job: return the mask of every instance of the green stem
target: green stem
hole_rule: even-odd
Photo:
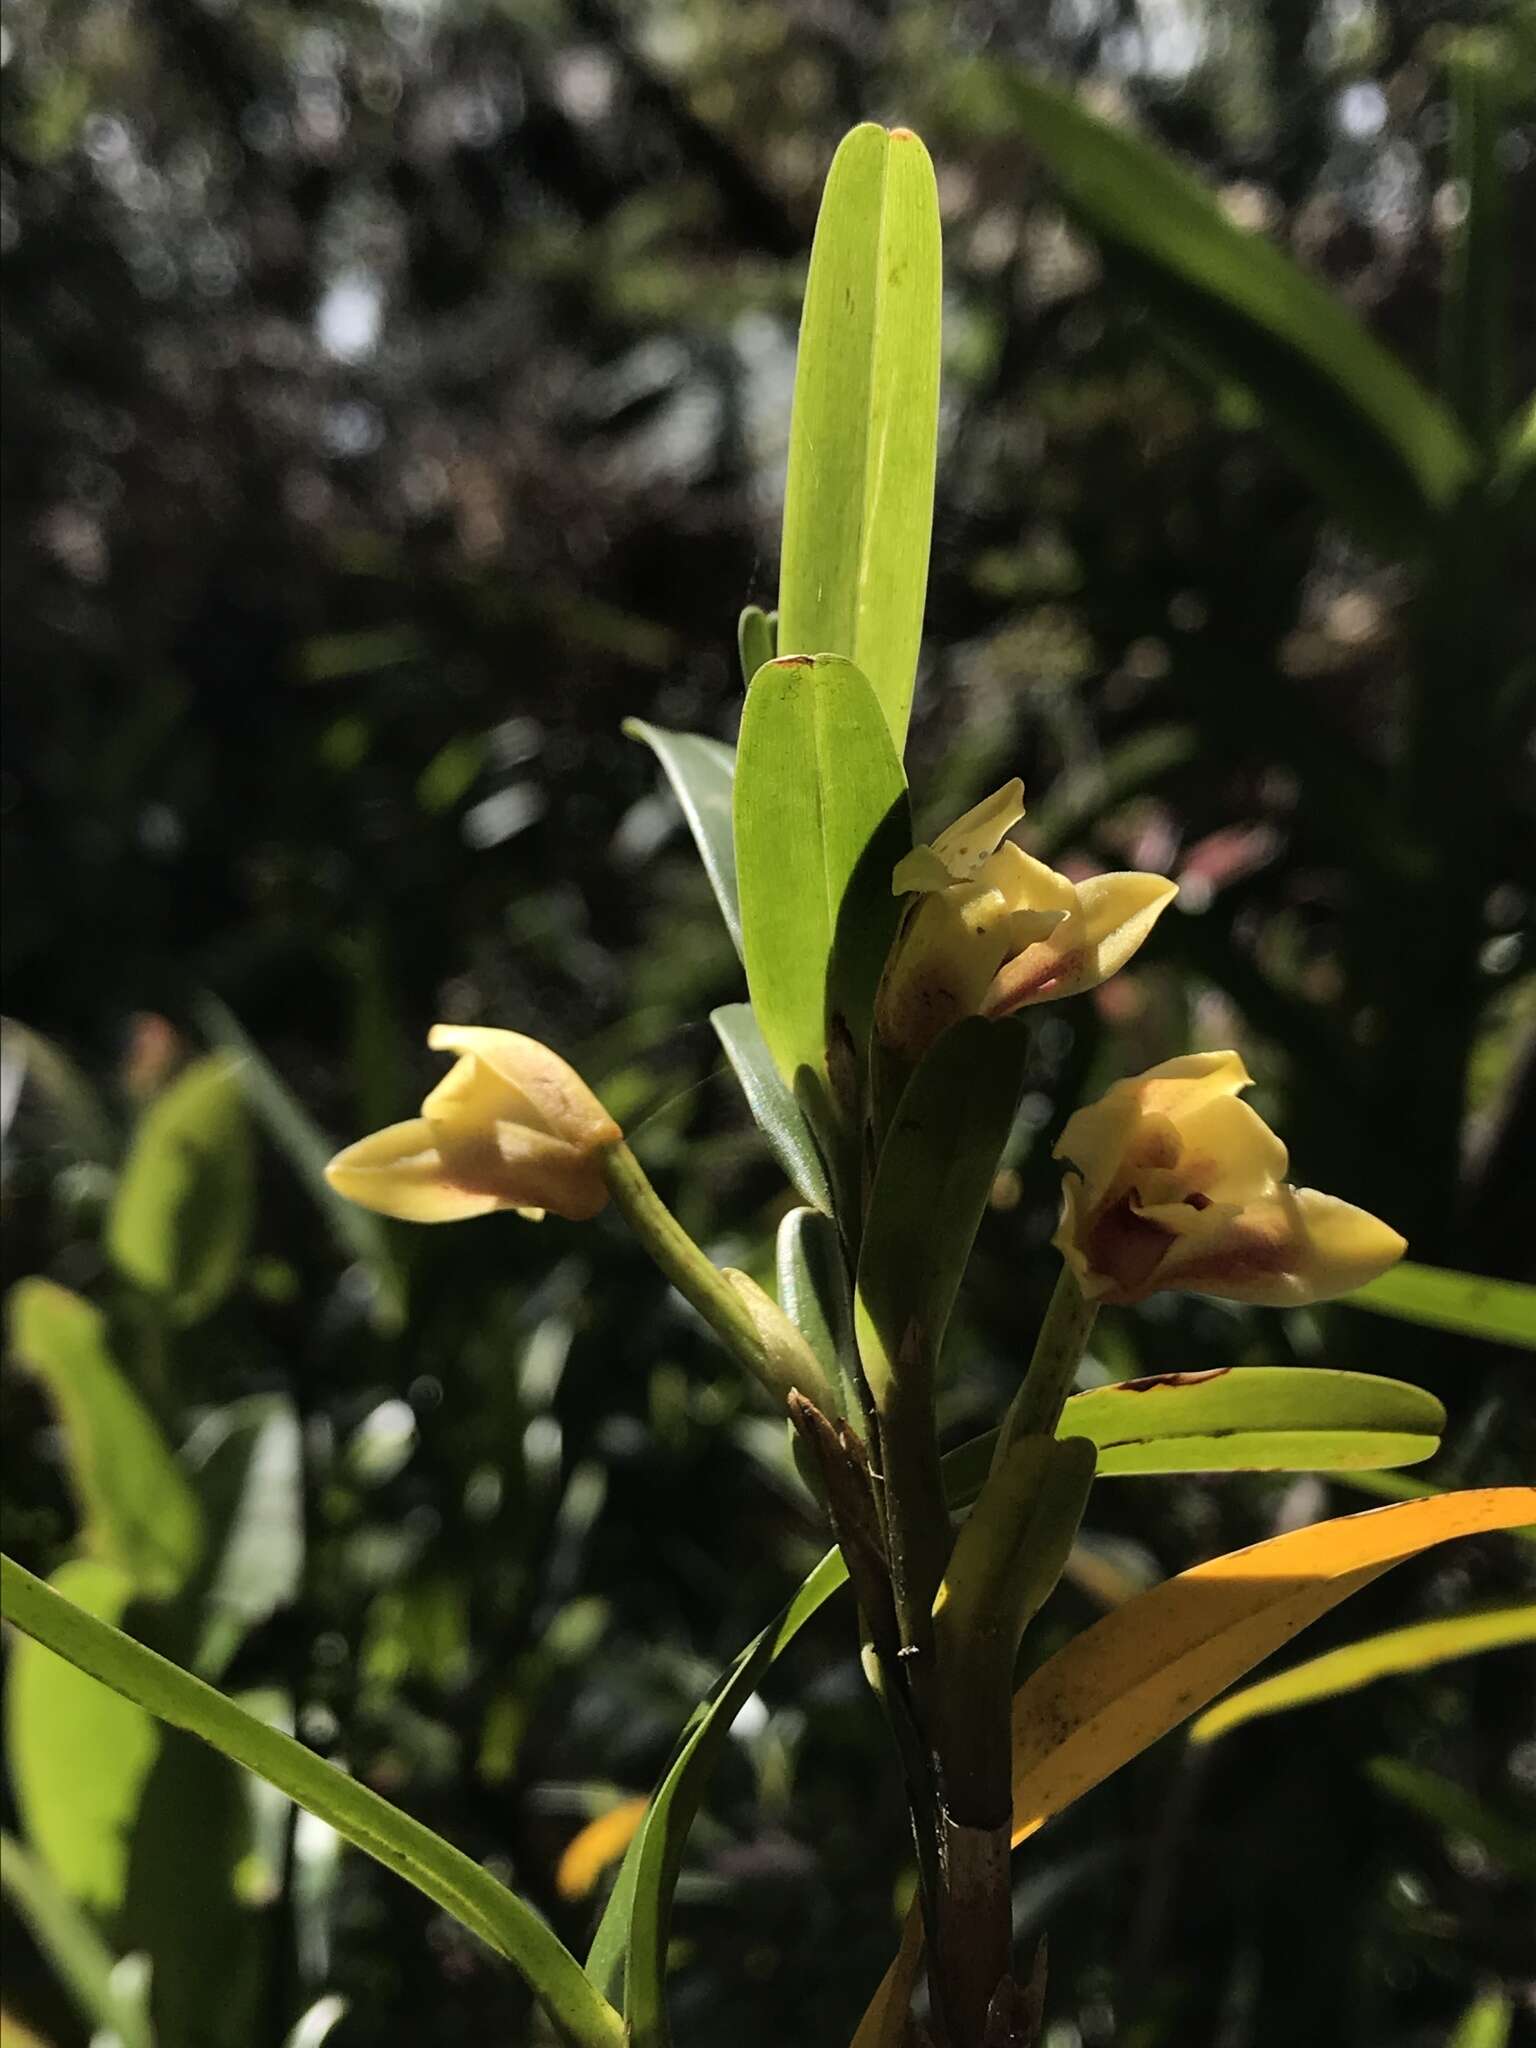
[[[1070,1267],[1064,1264],[1038,1335],[1030,1366],[999,1430],[993,1455],[992,1470],[997,1471],[1014,1443],[1024,1436],[1054,1436],[1096,1317],[1097,1305],[1086,1300]]]
[[[602,1152],[603,1171],[612,1198],[642,1246],[672,1285],[697,1311],[734,1357],[780,1402],[785,1396],[783,1361],[773,1356],[745,1299],[686,1232],[661,1199],[628,1145],[620,1141]],[[795,1375],[802,1392],[819,1403],[831,1401],[818,1370],[810,1379],[806,1367]]]
[[[459,1849],[287,1735],[263,1723],[215,1690],[113,1627],[83,1611],[7,1557],[0,1560],[0,1607],[5,1619],[65,1660],[174,1727],[182,1727],[275,1786],[369,1855],[410,1882],[519,1969],[559,2027],[578,2048],[621,2048],[626,2036],[621,2018],[583,1974],[580,1966],[538,1914]]]

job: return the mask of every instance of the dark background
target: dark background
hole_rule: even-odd
[[[336,1142],[411,1112],[437,1067],[422,1043],[436,1017],[497,1023],[549,1039],[601,1089],[679,1212],[721,1261],[760,1265],[784,1199],[702,1020],[743,991],[677,812],[623,717],[734,737],[737,609],[771,601],[799,295],[821,181],[840,133],[862,117],[912,124],[934,152],[946,235],[946,374],[932,580],[910,769],[923,827],[1022,772],[1036,848],[1058,862],[1166,869],[1185,889],[1132,975],[1043,1019],[1010,1181],[985,1226],[946,1422],[976,1428],[1015,1378],[1051,1273],[1055,1130],[1085,1091],[1192,1044],[1242,1043],[1302,1180],[1372,1205],[1427,1259],[1518,1275],[1536,1243],[1532,808],[1523,719],[1477,771],[1484,871],[1449,977],[1436,933],[1372,922],[1373,859],[1396,843],[1378,803],[1421,633],[1419,572],[1340,526],[1259,425],[1213,398],[1063,220],[1021,134],[980,133],[954,61],[1026,61],[1069,76],[1190,160],[1434,382],[1443,242],[1455,218],[1438,45],[1478,8],[1071,0],[1047,10],[829,0],[541,0],[539,5],[19,4],[5,12],[0,197],[3,264],[5,1008],[78,1064],[116,1137],[93,1148],[31,1069],[6,1154],[6,1265],[113,1299],[99,1234],[121,1133],[203,1036],[209,992],[223,1001]],[[215,1404],[280,1389],[306,1418],[305,1570],[299,1597],[244,1645],[230,1683],[284,1688],[308,1738],[505,1872],[577,1942],[593,1909],[554,1894],[558,1851],[608,1786],[645,1790],[698,1691],[783,1600],[824,1544],[770,1424],[612,1222],[397,1234],[412,1293],[405,1332],[382,1333],[287,1165],[267,1148],[246,1278],[155,1383],[174,1437]],[[1019,1859],[1019,1932],[1052,1938],[1051,2048],[1439,2044],[1480,1983],[1532,1989],[1530,1864],[1380,1788],[1371,1758],[1408,1760],[1530,1839],[1536,1808],[1529,1662],[1512,1652],[1243,1731],[1192,1781],[1167,1742],[1040,1836]],[[892,1947],[908,1857],[894,1776],[856,1675],[849,1614],[833,1606],[775,1675],[721,1770],[680,1895],[676,2036],[683,2043],[845,2041]],[[414,1894],[350,1855],[298,1939],[291,1898],[261,1909],[256,1987],[239,2015],[163,2042],[276,2043],[308,1990],[349,1996],[336,2044],[542,2040],[518,1985]],[[1240,1361],[1356,1363],[1433,1384],[1452,1412],[1439,1478],[1482,1485],[1531,1475],[1530,1363],[1351,1312],[1281,1318],[1168,1300],[1105,1319],[1096,1352],[1112,1375]],[[1312,1479],[1106,1485],[1089,1521],[1121,1588],[1367,1496]],[[16,1370],[4,1378],[6,1546],[43,1571],[69,1550],[74,1519],[42,1395]],[[1316,1632],[1316,1645],[1529,1585],[1519,1546],[1493,1538],[1394,1576]],[[1531,559],[1498,562],[1483,658],[1529,686]],[[62,2048],[85,2037],[18,1937],[7,1998]],[[1536,141],[1527,101],[1503,137],[1514,248],[1531,250]],[[1530,390],[1536,343],[1529,261],[1514,271],[1509,403]],[[1457,1063],[1403,1053],[1402,1021],[1451,1003]],[[1081,1582],[1057,1595],[1057,1637],[1100,1611]]]

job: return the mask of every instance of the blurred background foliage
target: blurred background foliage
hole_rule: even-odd
[[[431,1080],[430,1020],[490,1021],[548,1038],[597,1084],[687,1223],[721,1260],[763,1270],[785,1192],[732,1091],[704,1015],[742,989],[678,812],[622,718],[734,736],[738,606],[771,599],[799,294],[821,180],[839,134],[866,116],[915,125],[935,153],[946,232],[946,377],[929,627],[910,762],[923,827],[1021,771],[1031,847],[1073,872],[1125,864],[1176,873],[1182,901],[1134,972],[1039,1023],[1035,1071],[956,1335],[949,1425],[979,1427],[1012,1381],[1050,1279],[1054,1132],[1083,1092],[1190,1045],[1243,1044],[1302,1179],[1367,1203],[1409,1232],[1416,1257],[1526,1277],[1536,1232],[1536,807],[1530,799],[1530,526],[1472,550],[1476,604],[1438,609],[1436,574],[1347,520],[1069,227],[1022,130],[984,107],[987,70],[1024,60],[1193,162],[1234,217],[1282,243],[1429,384],[1438,381],[1444,247],[1462,218],[1442,57],[1459,29],[1498,38],[1497,174],[1513,260],[1495,384],[1508,412],[1536,380],[1536,162],[1530,17],[1406,0],[1061,0],[1037,11],[972,0],[522,0],[520,5],[8,0],[0,33],[4,472],[5,1269],[68,1287],[14,1296],[0,1465],[8,1549],[281,1721],[505,1874],[578,1943],[599,1901],[559,1859],[583,1822],[653,1781],[693,1700],[813,1563],[826,1541],[772,1424],[614,1225],[413,1232],[342,1214],[314,1183],[328,1145],[409,1113]],[[1509,1986],[1515,2040],[1532,2041],[1536,1775],[1530,1657],[1509,1651],[1242,1730],[1192,1766],[1170,1740],[1051,1826],[1018,1860],[1018,1932],[1051,1929],[1051,2048],[1441,2044],[1481,1986]],[[540,2041],[519,1985],[422,1900],[181,1738],[153,1736],[11,1655],[9,1748],[8,2021],[65,2048],[90,2036],[42,1928],[148,1955],[160,2048],[265,2048],[325,1993],[310,2042]],[[891,1951],[911,1861],[893,1779],[838,1604],[811,1626],[737,1725],[679,1895],[678,2042],[843,2040]],[[1278,1317],[1169,1297],[1103,1318],[1094,1358],[1107,1377],[1240,1361],[1359,1363],[1433,1385],[1452,1418],[1435,1477],[1472,1485],[1530,1476],[1536,1451],[1528,1360],[1347,1311]],[[1056,1608],[1057,1641],[1136,1585],[1366,1495],[1318,1480],[1110,1485]],[[1495,1538],[1391,1577],[1307,1647],[1528,1587],[1518,1544]],[[1437,739],[1404,805],[1405,681],[1428,659]],[[83,1378],[111,1388],[100,1461],[66,1397]]]

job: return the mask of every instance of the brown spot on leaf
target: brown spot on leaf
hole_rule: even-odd
[[[1177,1372],[1148,1376],[1120,1383],[1118,1390],[1138,1393],[1160,1388],[1178,1389],[1207,1383],[1225,1376],[1232,1368],[1214,1368],[1195,1372]]]

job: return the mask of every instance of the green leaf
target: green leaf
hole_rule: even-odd
[[[238,1892],[242,1867],[253,1848],[252,1814],[238,1773],[218,1754],[180,1731],[167,1731],[145,1786],[132,1831],[128,1883],[119,1924],[124,1946],[153,1958],[150,2005],[157,2039],[169,2043],[196,2043],[198,2048],[248,2048],[255,2035],[263,1944],[261,1921]]]
[[[726,1005],[711,1012],[711,1023],[737,1077],[752,1114],[788,1179],[806,1203],[830,1215],[833,1207],[831,1191],[816,1140],[801,1109],[785,1085],[769,1051],[750,1003]]]
[[[373,1286],[373,1323],[383,1334],[397,1333],[404,1325],[406,1304],[404,1280],[382,1218],[339,1196],[325,1179],[324,1168],[337,1148],[316,1123],[230,1011],[214,997],[204,996],[197,1005],[198,1020],[211,1040],[232,1059],[232,1070],[249,1110],[296,1171],[322,1215],[337,1246],[363,1270]]]
[[[1479,1995],[1466,2010],[1446,2044],[1446,2048],[1507,2048],[1513,2021],[1513,2007],[1509,1998],[1500,1991],[1490,1990]]]
[[[95,2034],[114,2037],[120,2048],[155,2048],[147,2014],[114,1981],[117,1959],[104,1943],[90,1918],[56,1882],[45,1865],[10,1834],[0,1834],[0,1884],[31,1932],[37,1946]]]
[[[265,1724],[193,1676],[82,1610],[6,1557],[0,1560],[0,1608],[15,1628],[174,1727],[184,1728],[274,1785],[373,1858],[411,1883],[520,1970],[559,2026],[582,2048],[622,2048],[624,2030],[617,2014],[594,1989],[568,1951],[534,1910],[451,1844],[284,1733]]]
[[[732,789],[737,761],[730,747],[711,737],[673,732],[633,718],[623,721],[624,734],[647,745],[657,757],[682,808],[738,956],[743,955],[742,918],[739,903],[732,826]]]
[[[873,691],[860,671],[840,656],[779,658],[757,673],[748,691],[738,749],[735,794],[735,843],[748,983],[760,1029],[782,1076],[796,1094],[817,1089],[827,1076],[829,1042],[857,1059],[866,1043],[874,992],[897,922],[900,901],[891,892],[891,871],[912,845],[905,778]]]
[[[1426,1768],[1395,1757],[1379,1757],[1367,1763],[1367,1775],[1378,1790],[1446,1835],[1461,1835],[1481,1846],[1510,1873],[1529,1881],[1536,1880],[1536,1843],[1528,1826],[1495,1810],[1464,1786]]]
[[[12,1648],[5,1692],[6,1761],[27,1840],[55,1883],[66,1895],[106,1917],[118,1911],[126,1891],[131,1841],[143,1789],[160,1746],[159,1730],[140,1707],[103,1688],[37,1642],[21,1639]],[[83,1559],[65,1563],[52,1577],[54,1595],[107,1622],[118,1619],[134,1595],[131,1581],[112,1565]]]
[[[1536,1286],[1423,1265],[1405,1261],[1345,1298],[1343,1305],[1530,1349],[1536,1349]]]
[[[779,1617],[751,1642],[692,1715],[640,1830],[622,1864],[587,1961],[588,1976],[603,1992],[616,1997],[622,1982],[630,2048],[664,2048],[669,2038],[665,2008],[665,1979],[671,1907],[688,1832],[699,1809],[709,1777],[738,1714],[770,1665],[847,1578],[842,1556],[834,1551],[823,1558]]]
[[[1496,28],[1466,30],[1451,37],[1445,52],[1451,100],[1450,172],[1462,197],[1460,216],[1448,235],[1444,305],[1444,387],[1470,436],[1490,458],[1496,453],[1504,421],[1506,360],[1508,351],[1509,227],[1506,175],[1500,156],[1507,105],[1509,51]]]
[[[300,1424],[290,1402],[282,1395],[261,1395],[227,1405],[205,1418],[186,1446],[185,1459],[195,1475],[209,1525],[206,1565],[195,1587],[198,1643],[191,1661],[199,1676],[216,1680],[249,1632],[297,1596],[303,1568],[303,1448]]]
[[[111,1353],[105,1319],[89,1303],[52,1282],[36,1277],[19,1282],[8,1299],[9,1341],[16,1356],[44,1382],[63,1426],[68,1469],[81,1514],[83,1546],[96,1558],[120,1571],[138,1593],[167,1598],[182,1585],[202,1554],[202,1518],[196,1496],[151,1414]]]
[[[777,614],[767,614],[759,606],[749,605],[742,610],[738,622],[738,650],[744,688],[760,668],[774,657],[777,651],[776,640]]]
[[[971,67],[964,75],[967,109],[988,127],[1020,132],[1043,160],[1068,210],[1101,243],[1107,259],[1199,361],[1256,401],[1292,457],[1345,514],[1379,537],[1420,538],[1433,517],[1453,502],[1475,467],[1473,453],[1450,411],[1365,331],[1343,300],[1311,279],[1280,248],[1229,221],[1212,194],[1160,148],[1093,114],[1075,97],[1010,67]]]
[[[941,233],[933,169],[922,143],[909,132],[864,124],[845,137],[831,166],[818,220],[803,310],[786,482],[777,646],[784,655],[835,653],[854,661],[870,679],[899,755],[907,733],[926,591],[935,474],[941,315]]]
[[[1439,1401],[1417,1386],[1364,1374],[1315,1368],[1240,1368],[1167,1375],[1088,1390],[1068,1398],[1057,1433],[1060,1438],[1083,1437],[1097,1445],[1099,1478],[1213,1471],[1349,1471],[1416,1462],[1435,1453],[1446,1417]],[[944,1461],[946,1494],[958,1506],[973,1498],[987,1472],[995,1431],[951,1451]]]
[[[1332,1650],[1228,1696],[1193,1722],[1189,1736],[1196,1742],[1211,1741],[1252,1720],[1357,1690],[1383,1677],[1430,1668],[1445,1661],[1536,1640],[1536,1602],[1524,1606],[1458,1615],[1388,1631]]]
[[[115,1161],[119,1148],[117,1133],[97,1093],[78,1066],[52,1040],[11,1018],[0,1019],[0,1055],[6,1063],[19,1062],[22,1086],[34,1088],[48,1104],[65,1145],[78,1159],[108,1166]]]
[[[776,1249],[780,1304],[810,1345],[823,1368],[829,1385],[840,1389],[843,1412],[856,1419],[859,1413],[858,1397],[848,1378],[852,1351],[852,1302],[841,1242],[835,1224],[818,1209],[796,1208],[787,1213],[779,1227]]]
[[[923,1352],[936,1357],[1012,1124],[1022,1084],[1028,1042],[1021,1021],[969,1018],[952,1027],[930,1048],[902,1095],[880,1154],[870,1197],[858,1271],[856,1319],[861,1357],[877,1406],[881,1406],[910,1333],[918,1331]]]
[[[228,1057],[218,1054],[194,1061],[153,1100],[136,1127],[107,1223],[107,1248],[115,1265],[129,1279],[162,1302],[176,1322],[187,1326],[213,1311],[233,1285],[242,1267],[251,1225],[254,1193],[252,1150],[240,1087]]]

